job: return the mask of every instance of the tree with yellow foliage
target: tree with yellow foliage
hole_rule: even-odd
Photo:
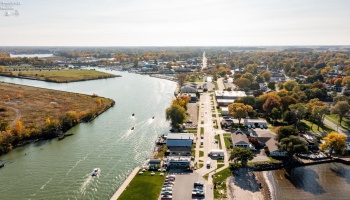
[[[323,139],[324,142],[320,145],[320,148],[325,151],[329,151],[330,158],[332,155],[333,151],[340,151],[346,148],[346,136],[342,134],[335,132],[331,132],[325,137]]]
[[[11,131],[13,132],[11,133],[15,136],[15,140],[21,140],[23,136],[24,128],[24,127],[21,121],[19,120],[18,120],[13,127]]]
[[[229,114],[238,119],[240,124],[241,119],[248,116],[248,113],[253,111],[253,110],[252,106],[248,105],[244,105],[243,103],[233,103],[228,106],[228,110]]]

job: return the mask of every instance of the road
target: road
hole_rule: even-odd
[[[195,154],[195,162],[198,163],[203,160],[203,167],[195,171],[202,176],[203,176],[209,173],[208,180],[206,186],[206,199],[214,199],[213,192],[213,184],[212,175],[216,173],[229,166],[228,155],[225,144],[223,135],[224,131],[221,129],[220,120],[219,114],[216,108],[217,105],[215,100],[209,95],[212,93],[202,93],[200,98],[199,105],[199,113],[198,126],[196,147]],[[219,145],[215,143],[215,135],[217,134],[220,136],[221,146],[224,151],[225,149],[224,166],[217,171],[217,163],[215,159],[211,159],[208,155],[211,149],[219,149]],[[219,78],[217,82],[219,90],[223,90],[225,87],[223,82],[223,78]],[[203,139],[201,139],[200,130],[202,126],[204,129],[204,134]],[[216,125],[213,123],[214,119],[217,123],[219,129],[216,129],[212,126]],[[199,158],[199,152],[200,150],[204,152],[204,156]],[[211,167],[208,169],[206,165],[207,161],[211,162]],[[203,142],[203,148],[199,147],[202,140]],[[213,105],[215,109],[213,113],[212,109]]]

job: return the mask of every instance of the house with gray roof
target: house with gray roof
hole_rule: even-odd
[[[191,150],[194,138],[194,134],[184,133],[169,133],[167,136],[166,145],[170,156],[190,156],[191,154]]]

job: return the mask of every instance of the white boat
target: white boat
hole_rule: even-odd
[[[100,168],[95,168],[92,172],[91,176],[97,176],[100,172],[101,171]]]

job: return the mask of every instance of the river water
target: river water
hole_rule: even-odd
[[[9,153],[0,157],[1,162],[6,164],[0,171],[0,200],[15,199],[109,199],[135,166],[141,165],[153,150],[155,140],[157,135],[166,133],[169,129],[169,124],[165,119],[165,109],[170,105],[176,87],[176,83],[166,80],[125,72],[107,71],[110,73],[119,74],[123,77],[80,82],[66,83],[61,84],[14,78],[0,77],[1,81],[72,92],[82,93],[90,95],[94,93],[100,96],[111,98],[116,101],[116,105],[89,123],[79,124],[67,132],[75,134],[60,141],[56,139],[48,141],[42,141],[14,149]],[[91,171],[98,166],[101,170],[99,177],[91,178]],[[136,127],[132,131],[131,127]],[[132,113],[136,114],[132,117]]]
[[[350,189],[350,166],[339,163],[328,163],[326,164],[314,165],[310,166],[298,167],[292,170],[290,178],[285,177],[284,170],[269,171],[267,174],[273,186],[276,199],[289,200],[302,199],[309,200],[313,199],[318,200],[346,200],[350,199],[349,193]]]

